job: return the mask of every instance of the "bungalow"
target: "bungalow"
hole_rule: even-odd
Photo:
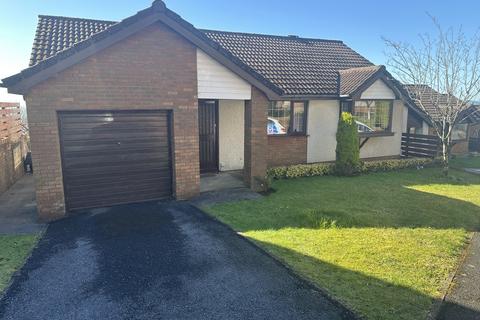
[[[150,7],[119,22],[48,16],[40,16],[32,51],[30,67],[2,81],[10,93],[22,94],[27,102],[39,216],[47,220],[63,217],[70,210],[171,197],[187,199],[199,193],[201,173],[243,169],[245,183],[255,190],[260,189],[268,167],[281,165],[330,161],[335,159],[337,121],[341,110],[349,110],[355,117],[362,139],[361,158],[399,157],[401,152],[401,134],[406,131],[408,108],[402,100],[401,91],[383,66],[376,66],[340,41],[197,29],[167,8],[162,1],[156,0]]]
[[[403,95],[410,97],[419,96],[416,100],[420,100],[423,107],[419,105],[419,102],[415,102],[414,99],[406,99],[407,103],[411,106],[414,111],[409,113],[407,123],[407,131],[410,133],[428,135],[437,135],[430,119],[425,115],[425,111],[429,113],[435,121],[440,121],[441,117],[440,110],[447,102],[447,95],[440,93],[427,85],[404,85],[405,90],[409,93]],[[452,130],[452,154],[464,154],[474,150],[469,150],[469,138],[478,138],[478,129],[480,126],[480,107],[472,105],[459,115],[457,123]]]

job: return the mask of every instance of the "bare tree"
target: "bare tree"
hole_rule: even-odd
[[[480,39],[478,32],[469,38],[460,27],[458,29],[450,28],[444,30],[435,18],[431,17],[437,31],[433,36],[425,34],[419,36],[421,41],[418,46],[406,43],[384,39],[387,46],[388,65],[399,81],[408,85],[406,90],[411,100],[424,112],[431,123],[442,144],[442,153],[443,171],[447,176],[449,168],[449,161],[452,144],[452,127],[460,121],[460,117],[469,106],[470,102],[479,96],[480,92]]]

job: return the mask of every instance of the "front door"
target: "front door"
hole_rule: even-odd
[[[200,169],[200,173],[214,172],[218,172],[218,101],[214,100],[200,100],[199,103],[198,115],[199,125],[199,137]]]

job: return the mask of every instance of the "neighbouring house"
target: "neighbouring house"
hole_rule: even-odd
[[[2,81],[11,93],[22,94],[27,102],[39,215],[45,219],[56,219],[64,216],[68,210],[171,197],[186,199],[198,195],[202,173],[243,169],[244,181],[254,190],[260,189],[268,167],[291,164],[333,161],[335,157],[337,123],[341,109],[353,112],[362,138],[361,158],[400,157],[401,135],[407,129],[408,108],[402,100],[402,93],[384,66],[376,66],[340,41],[197,29],[157,0],[148,8],[119,22],[48,16],[40,16],[31,56],[30,67]]]
[[[477,106],[471,105],[468,109],[464,110],[459,116],[457,122],[452,129],[452,154],[464,154],[469,152],[469,142],[470,138],[474,138],[478,133],[478,128],[480,125],[480,111]],[[441,118],[438,108],[434,107],[437,103],[441,109],[442,103],[446,104],[447,98],[447,94],[442,94],[427,85],[423,85],[415,87],[412,85],[404,85],[404,88],[410,93],[403,96],[411,96],[416,94],[420,94],[419,100],[421,100],[424,107],[428,113],[432,115],[433,118],[440,122]],[[435,130],[430,120],[426,117],[423,108],[411,99],[406,99],[407,103],[413,107],[410,109],[416,112],[409,112],[407,123],[407,132],[415,134],[430,135],[436,135]]]
[[[480,105],[473,104],[466,111],[462,119],[462,120],[468,124],[467,136],[468,140],[468,152],[476,152],[480,153]]]

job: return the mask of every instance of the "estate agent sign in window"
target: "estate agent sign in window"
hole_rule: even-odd
[[[306,130],[306,102],[282,101],[272,101],[269,106],[268,111],[267,133],[270,135],[305,134]]]

